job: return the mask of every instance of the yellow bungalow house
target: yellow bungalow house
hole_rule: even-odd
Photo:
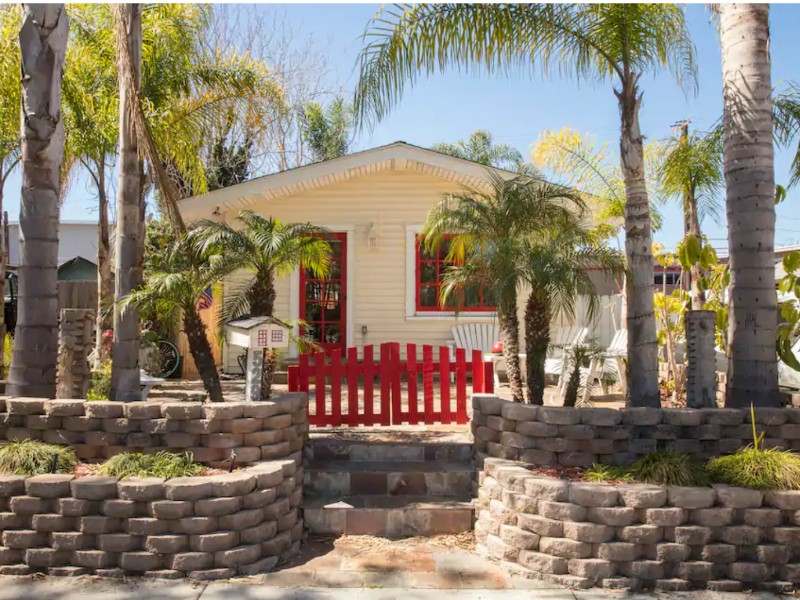
[[[231,223],[244,208],[287,222],[308,222],[328,228],[335,236],[332,274],[326,281],[307,280],[302,269],[277,282],[276,317],[308,322],[307,333],[328,348],[342,348],[387,342],[443,345],[453,339],[452,327],[457,323],[495,323],[494,309],[478,297],[459,314],[438,305],[438,279],[443,259],[421,254],[417,240],[429,209],[447,193],[468,187],[480,187],[486,184],[487,166],[402,142],[396,143],[269,175],[182,201],[179,209],[188,223],[203,219],[220,219]],[[238,350],[223,348],[222,359],[224,371],[239,372]],[[597,325],[596,339],[606,343],[614,334],[610,316]],[[325,286],[324,303],[317,302],[320,286]],[[492,169],[510,178],[516,173]],[[615,289],[600,289],[600,294],[613,294]],[[296,348],[290,348],[289,356],[296,356]]]

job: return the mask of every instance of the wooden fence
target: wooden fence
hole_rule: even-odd
[[[400,424],[467,423],[467,378],[470,374],[473,392],[493,392],[494,380],[492,362],[485,362],[480,351],[473,351],[468,362],[465,349],[457,348],[452,361],[449,347],[422,346],[422,361],[417,360],[417,348],[415,344],[406,344],[406,360],[401,360],[400,344],[395,342],[381,343],[379,362],[375,362],[373,345],[363,346],[363,358],[359,360],[359,348],[348,348],[343,359],[341,350],[301,355],[298,364],[288,367],[289,390],[309,393],[309,423],[316,426],[367,425],[386,426]]]

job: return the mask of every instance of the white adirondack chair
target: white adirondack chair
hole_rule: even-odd
[[[580,368],[580,379],[583,389],[582,402],[588,401],[591,391],[593,381],[597,378],[603,379],[603,375],[612,375],[620,384],[624,394],[626,384],[625,365],[624,360],[627,354],[627,329],[619,329],[615,334],[606,350],[591,359],[589,366]],[[563,378],[564,384],[559,388],[560,398],[564,398],[566,391],[566,382],[569,376],[567,371],[572,368],[567,364]]]
[[[796,371],[782,361],[778,361],[778,372],[779,386],[792,389],[800,389],[800,372]],[[792,351],[796,357],[800,357],[800,337],[792,347]]]
[[[551,340],[551,345],[545,363],[545,375],[558,375],[558,391],[561,393],[562,386],[565,386],[565,368],[566,364],[564,357],[565,350],[585,343],[588,333],[588,327],[573,326],[567,327],[559,328]]]
[[[492,346],[499,340],[499,329],[498,325],[489,323],[466,323],[457,325],[452,328],[453,340],[450,344],[452,348],[462,348],[466,350],[468,361],[473,350],[479,350],[483,354],[491,351]]]

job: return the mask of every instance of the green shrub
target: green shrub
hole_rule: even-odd
[[[192,454],[188,452],[180,453],[162,451],[154,454],[130,453],[119,454],[111,458],[100,467],[99,472],[104,475],[116,476],[121,478],[138,477],[158,477],[166,479],[198,475],[204,470],[204,466],[194,462]]]
[[[668,450],[654,453],[636,460],[627,470],[631,479],[637,482],[661,485],[690,486],[702,486],[710,484],[710,478],[703,464],[693,461],[689,455]]]
[[[599,464],[595,464],[583,475],[587,481],[600,483],[603,482],[632,481],[632,480],[627,468],[619,466],[615,466]]]
[[[790,451],[779,449],[761,449],[753,446],[749,446],[739,450],[734,454],[711,459],[707,464],[707,468],[710,475],[715,481],[736,486],[760,490],[795,490],[800,489],[800,455]]]
[[[71,472],[77,462],[77,458],[73,450],[68,447],[48,444],[35,440],[13,441],[0,445],[0,473],[31,476],[39,474]]]
[[[105,361],[99,370],[93,371],[89,388],[87,392],[87,400],[92,401],[109,401],[111,394],[111,384],[112,370],[111,361]]]

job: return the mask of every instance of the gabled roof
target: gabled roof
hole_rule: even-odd
[[[509,178],[519,175],[514,172],[495,168],[400,141],[390,144],[256,178],[249,181],[201,195],[187,198],[179,202],[179,208],[184,217],[188,220],[205,216],[218,207],[221,212],[231,208],[243,209],[258,200],[272,198],[317,188],[361,176],[388,170],[411,170],[445,178],[467,186],[480,186],[486,183],[487,169]]]

